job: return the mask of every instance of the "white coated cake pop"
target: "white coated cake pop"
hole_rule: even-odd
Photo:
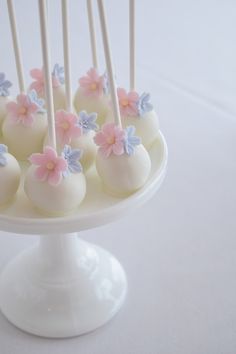
[[[58,145],[61,150],[65,144],[70,145],[74,149],[79,149],[83,151],[83,153],[80,161],[84,169],[87,170],[93,163],[95,159],[97,150],[96,144],[95,144],[93,139],[95,135],[95,131],[98,127],[96,123],[97,114],[95,113],[88,114],[88,113],[84,111],[80,112],[78,116],[72,113],[61,110],[56,113],[55,123],[56,127],[56,133]]]
[[[4,73],[0,73],[0,136],[1,134],[1,129],[3,121],[4,120],[7,113],[6,106],[7,103],[10,102],[11,98],[9,96],[9,89],[12,85],[11,82],[5,79],[5,75]]]
[[[21,171],[19,164],[15,158],[15,157],[8,153],[8,149],[6,145],[0,144],[0,186],[1,184],[0,193],[0,205],[3,205],[11,201],[15,195],[18,189],[20,181]]]
[[[52,76],[53,98],[54,104],[54,108],[55,112],[58,110],[62,109],[66,109],[66,99],[65,95],[64,78],[64,68],[60,66],[58,65],[60,64],[55,64],[53,69]],[[43,69],[39,69],[35,68],[30,71],[30,75],[34,80],[30,85],[30,90],[35,90],[40,98],[45,98],[45,85],[44,74]]]
[[[97,133],[94,140],[99,147],[96,162],[97,171],[103,182],[108,192],[117,196],[126,196],[131,194],[143,186],[146,182],[149,176],[151,169],[151,161],[148,153],[142,144],[140,138],[134,135],[136,129],[132,126],[128,127],[124,130],[112,123],[108,123],[103,126],[101,131]]]
[[[97,119],[97,124],[102,125],[105,121],[106,117],[110,108],[109,103],[109,98],[107,90],[107,82],[105,74],[100,76],[95,68],[91,68],[87,73],[87,75],[79,79],[79,83],[80,85],[75,95],[74,100],[74,105],[77,112],[84,110],[89,113],[96,112],[98,116]]]
[[[27,195],[35,207],[45,214],[52,215],[62,215],[70,212],[77,208],[84,198],[86,193],[86,180],[84,175],[82,172],[82,167],[79,161],[81,154],[81,150],[72,150],[70,146],[65,146],[62,155],[58,156],[57,152],[53,148],[46,146],[42,154],[34,154],[29,158],[32,164],[28,170],[26,175],[24,188]]]
[[[150,148],[157,136],[159,131],[159,121],[156,113],[153,109],[153,107],[150,102],[150,94],[143,93],[140,97],[134,90],[128,93],[122,88],[118,88],[117,92],[118,94],[120,110],[124,126],[127,126],[131,125],[135,126],[137,135],[141,137],[143,145],[147,148]]]
[[[24,94],[17,95],[17,102],[9,102],[7,105],[7,114],[2,127],[3,139],[12,154],[19,160],[27,160],[32,153],[42,151],[43,143],[47,128],[47,116],[44,109],[42,107],[44,103],[43,99],[38,99],[35,91],[31,91],[28,95]]]

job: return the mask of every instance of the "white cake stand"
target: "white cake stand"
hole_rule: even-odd
[[[7,209],[0,211],[0,230],[22,234],[35,234],[40,235],[38,245],[26,250],[10,262],[2,272],[0,280],[0,306],[1,310],[8,320],[21,329],[39,336],[64,338],[79,335],[93,330],[104,324],[116,314],[124,301],[127,289],[127,283],[124,271],[120,264],[111,254],[97,246],[93,245],[81,240],[77,236],[77,232],[109,223],[118,219],[123,215],[146,202],[159,188],[165,175],[167,160],[167,147],[163,136],[160,132],[150,151],[152,163],[152,173],[146,185],[140,190],[131,196],[125,199],[114,198],[106,194],[95,170],[91,169],[87,175],[88,191],[85,201],[73,214],[65,217],[52,218],[44,217],[35,210],[25,196],[21,186],[16,199]]]

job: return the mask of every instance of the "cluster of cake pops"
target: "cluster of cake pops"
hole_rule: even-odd
[[[20,92],[15,99],[9,96],[10,82],[6,79],[4,74],[0,74],[0,129],[3,144],[0,144],[0,205],[5,205],[13,199],[18,189],[22,175],[21,171],[24,160],[30,163],[24,178],[24,190],[32,205],[47,215],[61,215],[69,213],[79,206],[86,195],[86,174],[89,168],[95,164],[98,176],[101,180],[107,193],[120,197],[126,197],[138,190],[146,183],[151,171],[151,162],[148,151],[157,136],[159,128],[158,118],[150,101],[150,95],[146,93],[139,95],[135,89],[135,65],[134,0],[130,0],[130,92],[116,86],[103,0],[97,0],[106,62],[106,73],[102,74],[98,72],[96,41],[93,19],[92,0],[87,0],[88,15],[93,62],[93,67],[78,80],[79,86],[73,98],[71,84],[70,47],[68,12],[67,0],[61,0],[63,37],[64,67],[56,64],[51,69],[48,30],[48,17],[46,13],[46,0],[39,0],[39,11],[43,64],[43,68],[35,68],[30,71],[32,81],[27,91],[25,86],[16,20],[12,0],[8,0],[8,7]]]

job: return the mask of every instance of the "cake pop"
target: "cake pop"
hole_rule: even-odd
[[[96,112],[98,116],[97,121],[98,124],[101,125],[104,123],[109,110],[109,97],[107,94],[106,81],[106,77],[103,75],[99,75],[97,69],[91,68],[87,73],[87,74],[79,79],[79,87],[75,95],[74,100],[74,105],[77,112],[84,110],[89,113]]]
[[[136,129],[137,134],[142,138],[142,143],[146,148],[150,148],[157,136],[159,131],[159,121],[156,113],[153,108],[152,104],[150,102],[150,95],[144,92],[141,96],[137,93],[135,89],[136,83],[136,53],[135,49],[136,45],[135,26],[135,0],[129,0],[129,59],[130,87],[130,92],[127,93],[125,89],[121,88],[118,88],[118,95],[120,111],[122,117],[122,121],[125,126],[133,125]]]
[[[97,148],[93,140],[95,133],[98,127],[96,123],[97,114],[95,113],[88,114],[88,113],[84,111],[80,112],[78,116],[72,113],[61,110],[56,113],[55,123],[56,127],[56,135],[59,149],[61,149],[65,144],[69,144],[72,148],[77,149],[83,150],[83,154],[81,159],[82,167],[86,170],[91,166],[95,159]]]
[[[94,139],[96,143],[99,147],[96,159],[96,165],[97,171],[103,182],[107,190],[112,194],[119,196],[126,196],[131,194],[143,186],[146,182],[149,176],[151,169],[151,161],[148,153],[141,143],[141,139],[135,135],[135,129],[132,125],[123,130],[120,113],[112,60],[111,55],[103,0],[98,0],[98,6],[106,63],[109,79],[112,100],[113,116],[116,123],[108,123],[102,126],[101,131],[97,133]]]
[[[19,164],[15,158],[15,157],[8,153],[8,149],[6,145],[0,144],[0,186],[1,184],[0,193],[0,205],[3,205],[11,201],[15,195],[18,189],[20,181],[21,172]]]
[[[140,97],[136,91],[131,91],[128,93],[122,88],[118,88],[117,93],[118,93],[119,105],[123,124],[126,126],[132,125],[135,126],[137,134],[142,138],[142,142],[145,147],[149,148],[157,137],[159,130],[159,121],[156,113],[153,108],[152,104],[150,102],[150,94],[143,93]]]
[[[33,90],[27,94],[21,94],[17,96],[17,102],[12,101],[8,103],[6,107],[7,111],[7,115],[2,126],[3,138],[4,141],[8,147],[10,152],[19,160],[26,160],[32,153],[42,151],[43,143],[47,128],[47,116],[43,107],[44,103],[44,100],[37,97],[37,93]]]
[[[56,138],[53,101],[52,83],[50,71],[50,59],[47,16],[46,5],[46,1],[39,1],[40,24],[41,34],[41,42],[43,55],[46,95],[46,99],[48,110],[48,129],[50,146],[45,146],[43,152],[32,154],[29,159],[31,164],[26,174],[24,188],[27,195],[35,207],[44,213],[54,215],[61,215],[69,213],[77,207],[82,201],[86,193],[86,179],[82,172],[82,167],[79,161],[81,155],[81,151],[77,149],[73,150],[70,146],[66,145],[61,155],[58,155],[56,148]]]
[[[1,129],[3,121],[7,113],[6,109],[6,105],[10,100],[11,99],[9,96],[9,89],[12,85],[12,83],[10,81],[6,80],[5,75],[4,73],[0,73],[0,135],[1,133]]]
[[[66,102],[64,84],[64,68],[59,65],[60,64],[55,64],[52,73],[53,98],[54,102],[54,107],[55,111],[66,108]],[[34,89],[41,98],[45,98],[45,81],[44,76],[43,69],[39,69],[35,68],[30,71],[30,75],[34,80],[30,85],[30,90]]]
[[[82,172],[82,167],[79,161],[81,155],[81,151],[77,149],[73,150],[71,147],[66,145],[61,156],[58,156],[57,152],[52,148],[48,146],[45,147],[43,153],[37,153],[32,155],[29,159],[32,164],[28,170],[25,179],[25,184],[24,186],[26,194],[33,204],[36,207],[42,212],[50,215],[62,215],[70,212],[77,208],[84,198],[86,193],[86,180],[84,175]]]
[[[151,161],[148,153],[141,143],[141,139],[135,135],[135,129],[132,125],[125,129],[121,129],[113,123],[108,123],[103,126],[101,131],[97,133],[94,139],[96,143],[99,147],[96,162],[97,171],[103,182],[108,192],[117,196],[126,196],[134,192],[143,186],[147,180],[149,176],[151,168]]]

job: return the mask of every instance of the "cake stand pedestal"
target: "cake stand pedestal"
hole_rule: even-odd
[[[23,252],[7,265],[2,274],[0,290],[0,297],[1,309],[9,321],[25,331],[41,336],[52,337],[70,337],[88,332],[104,324],[118,311],[124,300],[127,286],[125,273],[117,260],[109,253],[101,248],[83,241],[75,234],[41,235],[38,245]]]
[[[165,176],[167,161],[167,147],[163,136],[161,132],[149,152],[152,162],[152,171],[149,179],[145,186],[130,197],[121,199],[109,196],[104,190],[95,170],[91,169],[87,176],[87,184],[88,190],[85,200],[77,210],[72,215],[55,218],[44,217],[34,209],[25,195],[22,185],[15,201],[6,209],[0,211],[0,230],[22,234],[33,234],[40,235],[38,244],[22,252],[5,267],[0,278],[0,309],[8,320],[21,329],[33,334],[46,337],[63,338],[79,335],[93,330],[103,325],[115,315],[124,301],[127,289],[127,283],[124,271],[120,264],[110,253],[95,245],[80,240],[76,231],[80,231],[103,225],[116,220],[146,202],[159,188]]]

